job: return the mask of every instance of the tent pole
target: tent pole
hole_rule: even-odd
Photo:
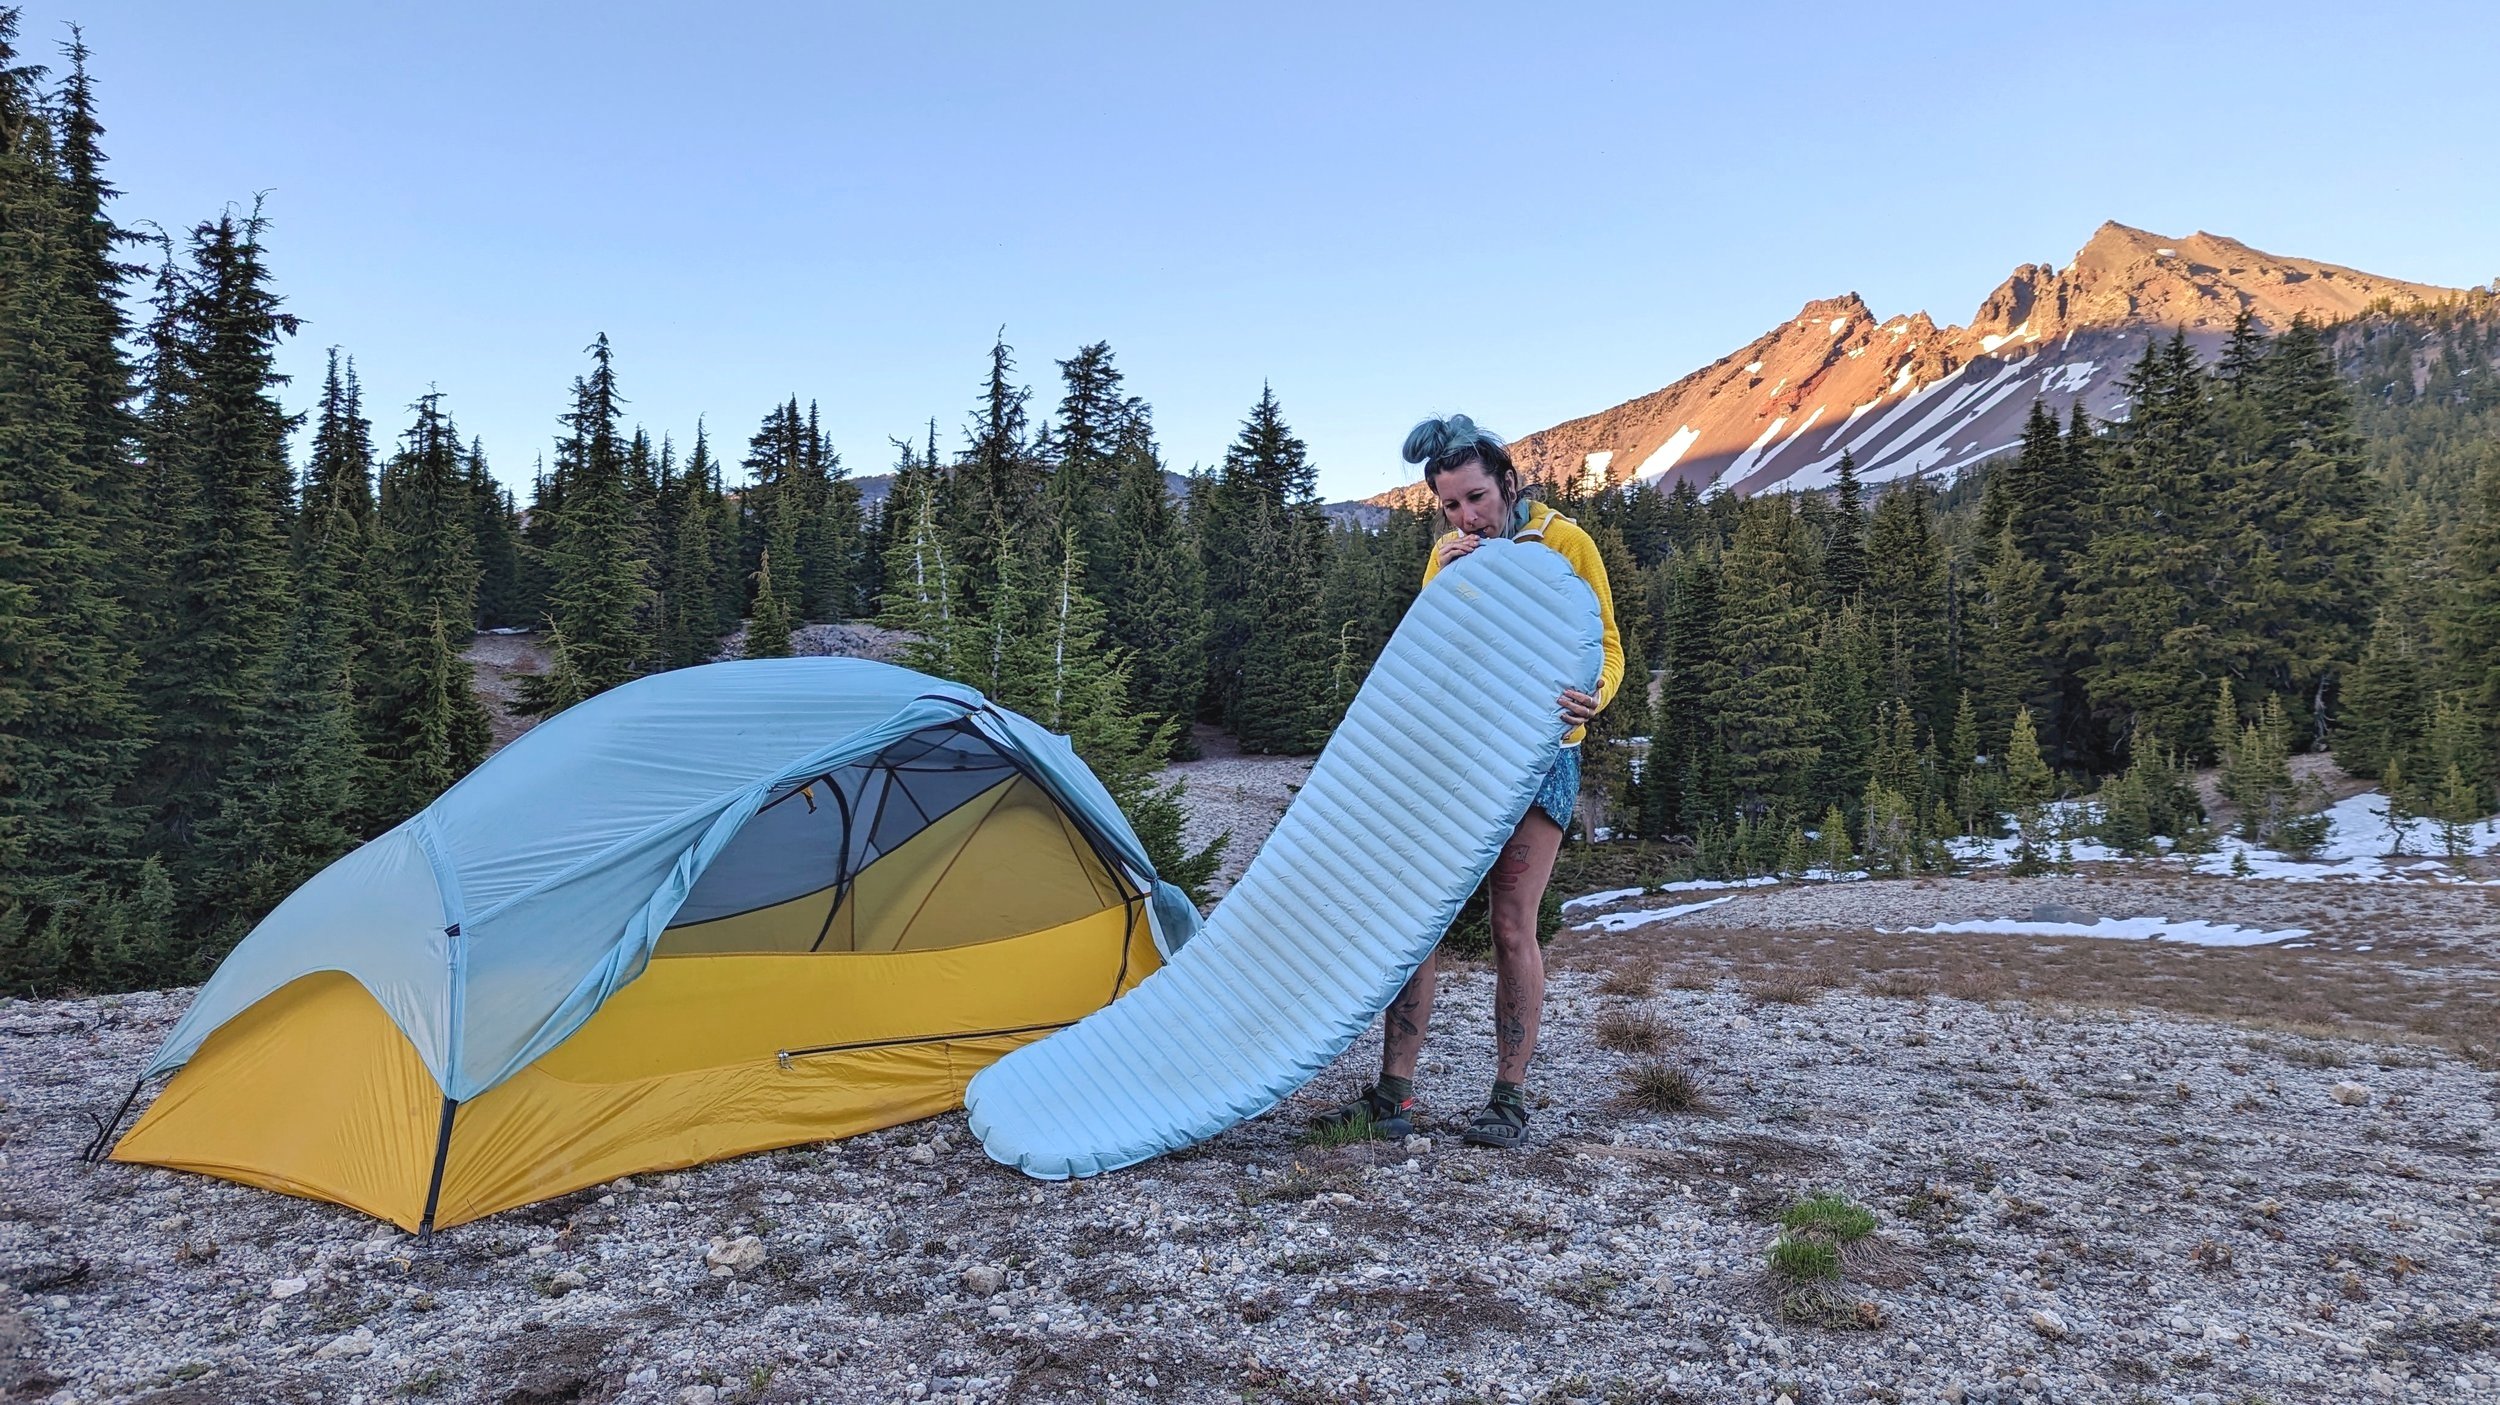
[[[421,1241],[430,1241],[447,1164],[447,1158],[458,1101],[446,1095],[442,1103],[437,1142],[425,1203],[418,1233]]]
[[[841,833],[836,858],[836,892],[816,939],[809,949],[811,953],[820,951],[848,893],[851,880],[848,861],[853,829],[850,803],[829,773],[825,780],[835,801],[841,826]],[[871,765],[863,770],[863,778],[873,773],[875,767]]]
[[[126,1116],[147,1081],[143,1075],[133,1086],[111,1118],[100,1127],[97,1135],[82,1152],[81,1160],[98,1163],[103,1157],[121,1120]]]

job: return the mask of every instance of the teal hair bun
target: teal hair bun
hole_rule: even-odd
[[[1475,451],[1485,444],[1503,448],[1503,442],[1499,437],[1479,429],[1469,416],[1456,414],[1442,418],[1426,419],[1412,428],[1404,443],[1401,456],[1409,463],[1424,464],[1456,458]]]

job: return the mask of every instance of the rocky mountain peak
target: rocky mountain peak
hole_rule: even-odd
[[[1737,491],[1828,486],[1844,451],[1869,481],[1959,471],[2011,448],[2035,398],[2061,414],[2078,398],[2095,414],[2115,413],[2123,368],[2151,340],[2182,329],[2208,356],[2244,310],[2271,333],[2300,317],[2320,323],[2343,320],[2384,299],[2400,304],[2452,297],[2456,290],[2386,278],[2339,265],[2268,253],[2209,231],[2174,238],[2112,220],[2102,223],[2065,264],[2023,262],[1982,300],[1966,326],[1940,326],[1925,312],[1879,319],[1856,292],[1807,301],[1796,314],[1739,349],[1657,391],[1514,441],[1514,455],[1534,478],[1595,488],[1636,480]],[[1380,506],[1411,502],[1419,490],[1401,489],[1369,500]]]

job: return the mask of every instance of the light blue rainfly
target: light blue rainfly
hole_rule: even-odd
[[[343,856],[276,907],[219,966],[147,1070],[150,1077],[181,1067],[215,1029],[300,975],[333,969],[357,978],[391,1016],[450,1098],[472,1099],[559,1044],[644,967],[664,928],[769,797],[868,758],[919,730],[962,721],[1011,764],[1033,774],[1151,898],[1148,922],[1159,949],[1176,952],[1198,928],[1186,895],[1156,879],[1143,846],[1109,794],[1063,738],[957,684],[866,660],[808,658],[722,663],[643,677],[572,707],[523,735],[402,825]],[[723,873],[776,866],[725,864]]]
[[[1246,872],[1186,948],[1129,994],[1071,1027],[1010,1054],[972,1080],[966,1096],[971,1126],[992,1158],[1043,1179],[1111,1171],[1210,1137],[1275,1105],[1345,1051],[1433,949],[1464,901],[1479,885],[1556,759],[1563,728],[1555,699],[1568,686],[1594,691],[1602,664],[1602,624],[1593,593],[1554,550],[1491,539],[1438,574],[1409,610],[1293,803]]]

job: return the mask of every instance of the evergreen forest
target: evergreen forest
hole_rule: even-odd
[[[0,9],[0,991],[106,991],[198,980],[283,895],[348,848],[401,822],[486,757],[494,736],[464,653],[477,629],[536,630],[550,659],[522,703],[543,716],[653,671],[792,653],[806,624],[860,619],[909,633],[907,665],[961,681],[1067,735],[1123,805],[1167,878],[1203,886],[1222,849],[1183,845],[1179,787],[1161,774],[1211,724],[1252,752],[1307,753],[1322,746],[1415,593],[1437,521],[1401,510],[1368,527],[1320,503],[1316,468],[1273,391],[1259,387],[1221,459],[1177,477],[1112,348],[1097,341],[1029,376],[1004,337],[966,366],[959,426],[924,418],[876,452],[885,492],[868,495],[804,398],[768,387],[744,443],[702,425],[647,429],[628,417],[633,348],[588,335],[557,434],[520,497],[504,487],[444,393],[370,405],[347,348],[300,394],[276,368],[297,323],[279,289],[284,245],[263,208],[226,209],[176,233],[118,225],[87,53],[74,38],[52,63],[30,59]],[[2316,843],[2322,798],[2294,778],[2293,756],[2322,751],[2434,828],[2491,813],[2500,753],[2500,301],[2484,293],[2267,335],[2245,320],[2210,364],[2174,335],[2131,367],[2122,420],[2034,411],[2020,450],[1950,484],[1861,485],[1847,463],[1832,494],[1537,490],[1595,534],[1607,562],[1630,680],[1585,752],[1591,833],[1680,845],[1713,871],[1937,869],[1957,836],[2016,834],[2019,862],[2045,864],[2076,824],[2130,852],[2211,832],[2190,772],[2220,765],[2234,823],[2282,848]]]

